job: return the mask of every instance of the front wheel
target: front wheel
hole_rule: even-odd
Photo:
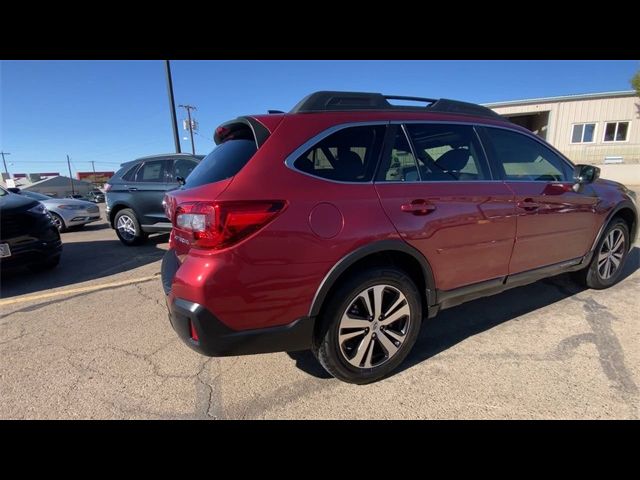
[[[123,209],[118,212],[115,217],[114,222],[116,233],[121,242],[126,245],[129,246],[139,245],[145,242],[148,236],[142,229],[133,210],[129,209]]]
[[[364,270],[346,280],[327,301],[327,308],[320,319],[321,327],[313,349],[316,358],[331,375],[345,382],[360,384],[369,383],[383,378],[399,366],[409,353],[417,338],[422,318],[421,297],[414,283],[403,271],[393,267],[377,267]]]
[[[605,289],[617,283],[620,279],[626,258],[630,249],[630,238],[628,226],[624,220],[616,218],[609,225],[598,243],[594,252],[593,257],[588,267],[575,273],[575,277],[578,282],[592,289]]]
[[[67,228],[64,221],[61,216],[53,212],[49,212],[52,222],[59,232],[63,232],[67,231]]]

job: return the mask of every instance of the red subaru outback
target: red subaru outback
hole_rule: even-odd
[[[588,288],[606,288],[616,283],[636,234],[638,219],[635,197],[623,185],[598,178],[598,167],[574,164],[543,140],[482,106],[455,101],[386,96],[371,93],[317,92],[300,101],[291,112],[239,117],[220,126],[215,133],[216,148],[192,171],[184,187],[166,195],[166,208],[173,225],[169,248],[161,268],[171,325],[188,346],[205,355],[218,356],[312,349],[326,371],[346,382],[367,383],[384,377],[401,363],[414,345],[422,320],[433,316],[441,309],[563,272],[573,272]],[[425,106],[398,106],[397,101],[425,102]]]

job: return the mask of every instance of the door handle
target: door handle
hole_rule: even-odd
[[[128,191],[133,192],[133,191],[137,191],[138,189],[135,187],[127,187]]]
[[[436,210],[436,206],[422,199],[418,199],[405,204],[401,205],[401,211],[414,214],[415,215],[425,215],[430,213]]]
[[[520,208],[526,211],[534,211],[540,208],[540,204],[536,202],[533,199],[529,198],[524,199],[524,200],[517,203],[518,208]]]

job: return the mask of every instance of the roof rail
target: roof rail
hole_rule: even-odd
[[[437,99],[417,97],[386,95],[378,93],[327,91],[318,91],[307,96],[294,106],[290,113],[301,113],[335,111],[370,110],[393,110],[452,113],[494,118],[504,118],[489,108],[476,104],[446,99]],[[426,106],[398,105],[391,104],[388,100],[400,100],[420,102],[424,102]]]

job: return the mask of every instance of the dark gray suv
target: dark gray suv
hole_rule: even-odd
[[[105,186],[106,196],[106,213],[111,225],[115,230],[122,243],[129,246],[138,245],[144,242],[150,233],[171,231],[171,224],[167,218],[162,204],[165,192],[179,187],[203,157],[199,155],[183,154],[160,154],[141,158],[122,164],[120,169]]]

